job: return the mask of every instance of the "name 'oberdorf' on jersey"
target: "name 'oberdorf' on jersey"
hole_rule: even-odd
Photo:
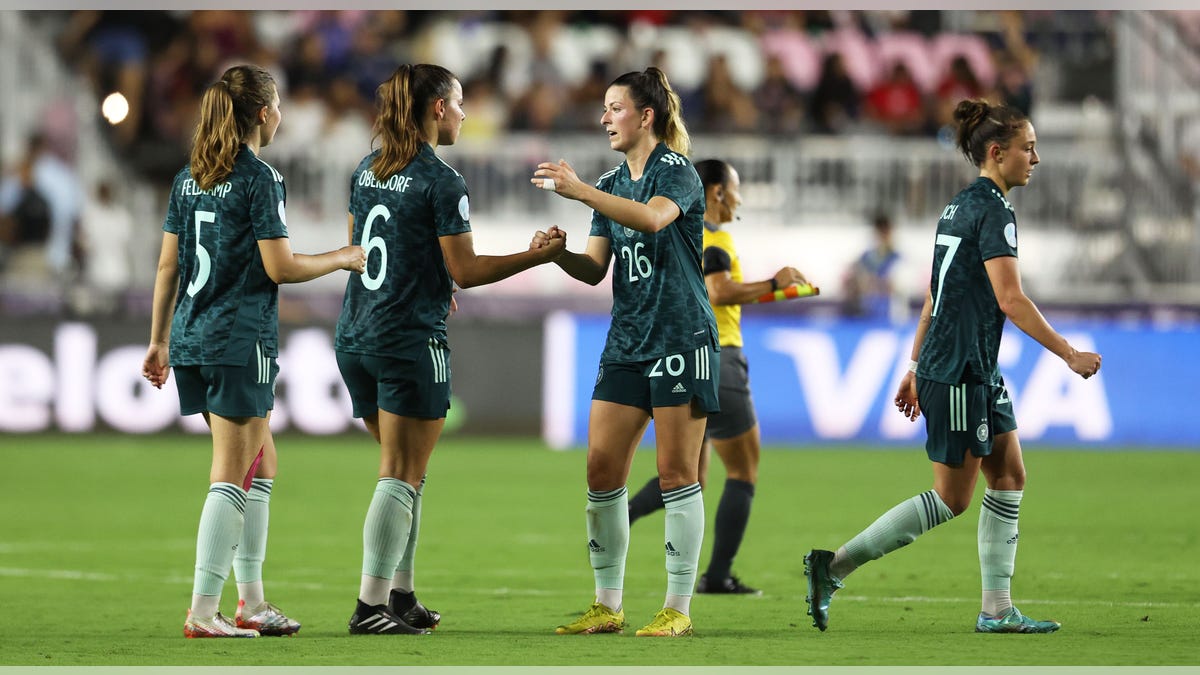
[[[340,351],[386,357],[425,347],[431,338],[446,344],[446,317],[449,312],[453,282],[443,257],[439,237],[471,232],[468,189],[462,176],[438,156],[426,142],[413,159],[397,173],[382,180],[370,170],[379,150],[363,158],[350,179],[350,215],[353,220],[352,242],[363,247],[368,257],[365,273],[348,278],[342,309],[335,332],[335,348]]]

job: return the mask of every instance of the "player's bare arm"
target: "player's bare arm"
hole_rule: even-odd
[[[529,249],[518,253],[503,256],[481,255],[476,254],[473,247],[473,238],[470,231],[458,234],[439,237],[439,241],[446,264],[451,276],[460,288],[466,288],[493,283],[541,264],[557,259],[565,250],[565,237],[548,238],[543,247]]]
[[[345,270],[361,273],[365,270],[366,256],[362,247],[355,245],[348,245],[337,250],[317,255],[299,254],[292,252],[288,238],[281,237],[272,239],[265,239],[258,242],[265,270],[270,278],[277,284],[303,282],[323,276],[338,270]]]
[[[1086,379],[1095,374],[1100,368],[1101,358],[1099,354],[1079,351],[1072,347],[1065,338],[1054,330],[1033,302],[1022,290],[1017,257],[1004,256],[985,261],[985,267],[1001,310],[1012,323],[1051,352],[1063,359],[1072,370]]]

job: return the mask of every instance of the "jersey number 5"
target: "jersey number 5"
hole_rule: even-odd
[[[194,297],[204,286],[210,277],[211,269],[210,253],[201,245],[201,231],[203,223],[215,223],[215,212],[197,210],[195,214],[195,254],[197,261],[196,275],[186,288],[188,296]]]
[[[360,243],[369,262],[372,251],[376,249],[380,250],[380,265],[376,273],[372,275],[369,269],[359,276],[364,286],[369,290],[377,290],[381,287],[386,271],[388,260],[386,243],[382,237],[378,236],[372,237],[371,232],[376,219],[381,218],[385,221],[390,219],[390,212],[383,204],[377,204],[369,212],[364,226]]]
[[[935,242],[935,246],[944,246],[948,247],[939,267],[937,295],[934,301],[931,316],[936,316],[939,308],[944,288],[945,279],[955,254],[961,243],[961,237],[944,234],[938,234]]]

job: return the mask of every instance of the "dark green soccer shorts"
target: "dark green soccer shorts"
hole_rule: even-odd
[[[700,408],[709,413],[720,411],[718,394],[720,355],[712,346],[707,345],[685,353],[639,362],[625,362],[601,361],[592,398],[640,408],[648,412],[657,407],[671,407],[690,403],[693,398],[698,399]]]
[[[406,417],[426,419],[445,418],[450,405],[450,349],[436,340],[430,340],[427,344],[408,353],[394,358],[379,357],[338,351],[336,357],[338,366],[351,397],[354,417],[359,418],[375,414],[379,410]]]
[[[1002,381],[999,385],[964,383],[949,385],[917,377],[918,402],[925,419],[927,434],[926,451],[930,460],[953,467],[962,466],[967,450],[977,458],[991,454],[993,436],[1017,429],[1011,400]]]
[[[249,417],[265,417],[274,407],[275,383],[279,368],[275,357],[260,356],[258,350],[251,356],[251,363],[243,366],[174,366],[181,414],[186,415],[207,412],[228,418]]]

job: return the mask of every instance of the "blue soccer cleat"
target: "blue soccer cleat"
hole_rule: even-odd
[[[813,625],[823,632],[828,628],[829,607],[833,593],[844,586],[842,582],[830,572],[829,568],[834,556],[833,552],[825,550],[814,549],[804,557],[804,565],[808,591],[806,598],[809,608],[807,613],[813,617]]]
[[[975,631],[979,633],[1051,633],[1061,629],[1061,624],[1056,621],[1039,621],[1025,616],[1015,607],[1010,607],[1006,612],[996,617],[990,617],[982,613],[978,616]]]

